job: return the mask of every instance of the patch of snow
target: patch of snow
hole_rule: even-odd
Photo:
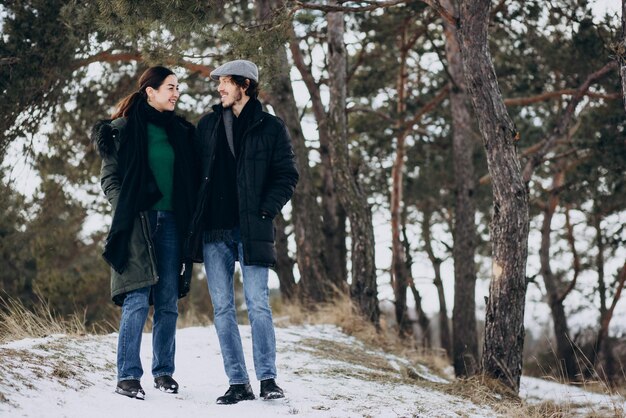
[[[611,395],[589,392],[583,388],[538,378],[523,376],[520,385],[520,397],[530,404],[535,404],[550,401],[564,405],[564,407],[573,411],[582,416],[590,415],[595,416],[601,413],[605,414],[610,411],[615,412],[615,416],[622,416],[626,408],[626,403],[624,398],[618,395]]]
[[[101,336],[72,337],[57,335],[39,339],[27,339],[0,345],[0,417],[142,417],[161,418],[207,416],[226,417],[285,417],[290,416],[313,417],[496,417],[496,412],[490,408],[437,390],[437,385],[449,382],[422,365],[414,365],[405,359],[369,348],[353,337],[345,335],[338,327],[327,325],[276,328],[278,381],[285,391],[287,399],[270,401],[254,400],[228,406],[215,404],[215,399],[226,391],[228,384],[223,368],[218,340],[213,326],[178,329],[175,379],[181,384],[179,394],[167,394],[154,389],[150,371],[152,357],[151,334],[143,334],[141,356],[145,373],[141,382],[147,395],[144,401],[131,399],[114,393],[116,382],[116,354],[117,334]],[[567,395],[577,402],[583,394],[589,402],[601,404],[615,402],[624,405],[621,398],[609,398],[579,390],[564,393],[562,386],[524,377],[522,389],[523,396],[532,402],[549,399],[552,389],[554,398],[560,401]],[[240,326],[252,386],[257,396],[259,388],[252,365],[251,331],[249,326]]]

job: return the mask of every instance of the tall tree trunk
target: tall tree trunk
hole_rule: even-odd
[[[347,281],[346,213],[339,201],[332,172],[330,152],[330,136],[328,122],[328,117],[321,99],[320,89],[304,60],[294,30],[290,27],[290,47],[295,65],[300,73],[311,98],[313,114],[317,123],[319,140],[320,144],[319,149],[321,164],[320,168],[322,173],[322,213],[324,221],[322,228],[325,237],[326,259],[326,270],[329,277],[338,289],[346,289]]]
[[[425,249],[433,267],[435,277],[434,282],[438,294],[439,308],[438,321],[440,332],[440,342],[441,346],[449,357],[452,357],[452,345],[449,326],[449,319],[447,315],[447,306],[441,273],[441,266],[442,260],[435,256],[431,244],[431,224],[432,210],[428,204],[423,210],[422,233],[422,238],[425,244]]]
[[[286,230],[288,224],[283,217],[282,214],[278,214],[275,218],[276,232],[276,243],[277,261],[275,270],[279,280],[281,296],[283,296],[284,300],[292,302],[297,299],[297,287],[293,272],[294,260],[289,256],[288,247],[288,237]]]
[[[596,244],[597,248],[596,263],[596,268],[598,276],[598,293],[600,304],[599,311],[601,324],[607,313],[607,288],[604,276],[604,242],[600,224],[601,224],[602,217],[600,212],[599,203],[594,204],[593,224],[596,234]],[[594,350],[592,354],[592,363],[595,367],[600,352],[606,336],[601,325],[595,342]]]
[[[395,299],[395,314],[399,337],[404,338],[412,334],[412,328],[407,309],[407,290],[409,273],[406,267],[405,252],[400,235],[401,231],[403,191],[403,178],[405,151],[405,143],[407,132],[404,128],[403,118],[406,110],[405,96],[407,76],[406,69],[406,61],[407,51],[405,47],[406,39],[406,31],[404,27],[400,36],[399,45],[400,52],[399,61],[399,68],[396,81],[397,99],[397,115],[396,132],[398,133],[396,143],[396,154],[394,164],[392,168],[392,184],[390,208],[391,212],[392,246],[392,256],[391,273]]]
[[[626,111],[626,0],[622,0],[622,55],[620,59],[620,74],[622,77],[622,96],[624,107],[624,111]]]
[[[492,246],[492,275],[486,312],[484,345],[482,367],[485,374],[499,380],[514,391],[518,392],[522,369],[522,354],[524,339],[524,311],[526,288],[525,272],[527,259],[527,246],[529,222],[528,205],[528,192],[522,179],[520,164],[516,154],[515,142],[518,134],[504,104],[498,85],[488,46],[488,32],[490,0],[460,0],[459,34],[465,77],[486,152],[489,171],[492,179],[494,207],[490,230]]]
[[[406,231],[406,205],[403,209],[402,218],[402,240],[406,262],[406,270],[408,274],[408,283],[415,301],[415,310],[417,318],[417,322],[421,330],[422,342],[422,346],[425,348],[431,348],[432,344],[430,325],[430,320],[422,308],[421,301],[421,296],[415,285],[412,273],[413,257],[412,259],[411,250]]]
[[[596,230],[596,243],[598,251],[596,258],[596,266],[598,274],[598,290],[600,301],[600,326],[594,346],[594,351],[592,357],[592,362],[597,372],[604,381],[611,385],[614,385],[615,364],[615,360],[613,355],[608,333],[610,321],[612,317],[615,305],[620,296],[624,283],[624,271],[621,272],[616,291],[611,308],[607,307],[607,288],[605,278],[604,267],[605,261],[604,256],[605,244],[601,226],[602,214],[600,206],[602,204],[597,201],[594,205],[593,225]],[[597,361],[601,358],[602,362]]]
[[[339,201],[332,173],[329,149],[329,137],[327,124],[323,122],[322,126],[326,133],[322,134],[322,129],[318,129],[320,144],[319,150],[322,169],[322,205],[323,223],[322,228],[326,242],[325,246],[328,250],[325,255],[326,257],[326,266],[327,274],[329,278],[339,291],[347,291],[347,280],[348,276],[347,267],[347,250],[346,241],[347,237],[346,228],[346,213]],[[320,123],[318,119],[318,128]]]
[[[400,221],[399,216],[401,201],[402,175],[397,173],[403,169],[398,166],[398,158],[403,159],[404,151],[397,150],[397,159],[392,170],[393,184],[391,210],[392,208],[392,263],[391,267],[395,304],[395,315],[399,336],[405,338],[412,334],[412,327],[407,308],[407,289],[409,282],[409,273],[407,269],[402,242],[400,236]],[[401,141],[399,139],[398,147]]]
[[[316,199],[317,193],[309,166],[308,152],[300,123],[299,114],[294,96],[290,78],[290,66],[285,48],[281,46],[275,49],[276,76],[272,88],[272,92],[266,97],[277,114],[284,120],[290,134],[297,161],[300,176],[298,185],[291,201],[293,219],[297,249],[296,259],[300,276],[300,294],[306,301],[311,303],[327,301],[332,293],[332,286],[326,272],[324,238],[321,226],[321,212]],[[271,0],[260,0],[257,4],[257,15],[261,22],[269,23],[271,17],[270,8]]]
[[[328,72],[333,75],[329,80],[330,99],[329,112],[329,131],[333,139],[329,144],[332,168],[340,203],[346,211],[350,222],[352,249],[351,257],[352,270],[351,297],[363,315],[375,324],[379,324],[379,311],[377,291],[373,227],[371,211],[366,197],[351,174],[347,131],[346,98],[347,59],[344,38],[344,12],[334,12],[327,15],[328,49],[329,49]]]
[[[445,47],[448,69],[453,85],[449,96],[452,116],[454,177],[455,181],[455,210],[453,235],[454,241],[453,252],[455,281],[453,319],[453,363],[456,376],[471,376],[478,372],[479,358],[475,295],[476,269],[474,260],[476,245],[474,189],[475,185],[473,159],[474,144],[471,136],[472,128],[461,54],[456,29],[444,19]],[[441,0],[442,6],[455,14],[455,8],[451,0]]]
[[[601,351],[604,362],[603,368],[599,372],[610,385],[615,384],[615,373],[616,369],[615,360],[609,338],[608,333],[611,320],[612,320],[615,308],[623,290],[626,280],[626,261],[618,273],[615,292],[611,305],[607,310],[606,307],[606,297],[604,305],[605,310],[600,319],[600,329],[596,341],[594,353],[593,363],[598,371],[597,357],[597,353]],[[603,291],[607,291],[604,287]]]
[[[564,172],[561,171],[554,175],[552,190],[544,209],[544,216],[541,230],[542,240],[541,238],[540,256],[541,272],[548,296],[548,301],[552,316],[556,342],[558,359],[560,364],[563,368],[566,376],[570,381],[578,380],[579,372],[572,341],[571,340],[563,303],[563,297],[559,279],[553,273],[550,266],[551,228],[552,219],[559,201],[558,194],[564,182]]]
[[[409,286],[415,301],[415,310],[417,318],[417,322],[421,332],[422,342],[421,344],[423,348],[431,348],[431,343],[430,320],[422,308],[421,301],[421,296],[415,285],[413,280],[411,279],[409,283]]]
[[[322,201],[323,223],[322,229],[325,237],[326,258],[327,275],[338,291],[347,291],[348,287],[347,254],[347,248],[346,243],[347,239],[346,224],[347,219],[345,211],[339,202],[333,180],[327,148],[322,145],[319,150],[323,167],[323,194]],[[327,149],[322,152],[323,147]]]
[[[449,319],[447,315],[447,308],[445,294],[442,280],[441,280],[440,271],[433,283],[437,290],[439,305],[438,321],[440,333],[440,343],[441,347],[449,358],[452,358],[452,341],[449,323]],[[441,270],[438,265],[438,270]]]

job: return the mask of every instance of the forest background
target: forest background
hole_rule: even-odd
[[[414,1],[405,0],[344,2],[254,1],[139,1],[15,0],[0,3],[0,79],[0,178],[0,279],[5,309],[11,298],[31,307],[45,302],[60,316],[80,315],[90,325],[114,329],[119,312],[110,301],[108,268],[100,256],[111,212],[99,188],[99,158],[88,137],[94,122],[109,117],[117,100],[134,90],[137,78],[148,65],[165,64],[175,69],[183,88],[178,110],[194,123],[219,100],[208,72],[228,59],[247,58],[259,63],[263,104],[285,121],[291,135],[301,177],[294,199],[276,220],[278,264],[275,270],[275,306],[291,302],[311,311],[345,293],[351,296],[357,311],[378,326],[392,328],[406,343],[437,350],[449,358],[459,377],[487,371],[517,391],[523,353],[525,372],[579,381],[593,375],[618,384],[624,379],[623,303],[618,303],[626,277],[626,192],[626,116],[620,74],[626,55],[623,12],[612,4],[582,0]],[[192,294],[180,304],[183,317],[210,320],[212,314],[202,268],[198,264]],[[493,67],[498,78],[476,78]],[[509,345],[514,356],[501,364]]]

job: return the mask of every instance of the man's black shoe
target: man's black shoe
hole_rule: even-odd
[[[284,398],[284,393],[282,389],[276,384],[275,379],[267,379],[261,381],[260,390],[260,397],[266,400]]]
[[[125,380],[117,382],[116,393],[133,398],[143,400],[145,399],[145,393],[142,388],[139,380]]]
[[[218,397],[216,403],[219,404],[235,404],[241,401],[248,400],[254,400],[255,398],[254,394],[249,383],[245,384],[235,384],[230,386],[224,396]]]
[[[164,392],[169,393],[178,393],[179,384],[170,376],[165,375],[163,376],[159,376],[154,379],[154,387]]]

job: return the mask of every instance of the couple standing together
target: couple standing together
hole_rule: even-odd
[[[235,261],[239,261],[243,276],[243,287],[252,333],[254,366],[262,399],[284,398],[283,390],[276,384],[276,343],[269,300],[268,271],[276,262],[273,219],[292,196],[298,177],[289,136],[282,120],[263,111],[258,98],[258,69],[254,63],[244,60],[226,62],[211,73],[211,79],[217,81],[221,102],[199,121],[197,129],[174,112],[179,95],[177,78],[171,70],[160,66],[148,68],[140,77],[138,90],[120,101],[111,120],[101,121],[94,128],[92,135],[102,159],[101,178],[102,188],[113,209],[112,223],[102,255],[112,268],[111,290],[113,302],[122,307],[117,354],[117,393],[144,400],[145,394],[140,382],[143,372],[140,356],[141,339],[150,304],[154,305],[152,373],[155,387],[169,393],[178,393],[179,384],[173,379],[175,365],[175,336],[178,313],[177,300],[189,292],[193,262],[204,262],[209,290],[214,308],[214,322],[219,340],[224,366],[230,385],[226,393],[216,400],[220,405],[255,399],[248,377],[236,315],[233,280]]]

